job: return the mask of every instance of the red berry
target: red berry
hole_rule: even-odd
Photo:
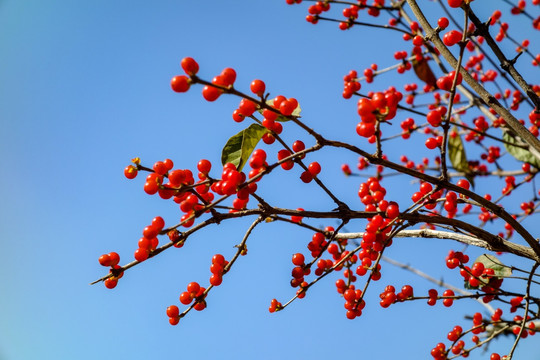
[[[209,281],[211,285],[216,286],[217,286],[221,285],[222,281],[222,275],[216,274],[212,274]]]
[[[407,299],[408,298],[413,296],[413,290],[412,286],[408,285],[406,285],[402,287],[401,291]]]
[[[109,256],[109,254],[103,254],[105,255],[101,255],[98,260],[101,265],[107,267],[111,266],[111,260]]]
[[[189,305],[192,301],[193,298],[190,293],[186,291],[186,292],[181,293],[180,297],[179,299],[181,303],[185,305]]]
[[[282,101],[279,107],[280,112],[285,116],[291,116],[296,107],[296,104],[288,99],[283,101]]]
[[[118,282],[118,279],[116,278],[109,278],[104,281],[105,286],[109,289],[111,289],[115,288]]]
[[[118,264],[120,260],[120,256],[116,252],[112,252],[108,254],[108,255],[110,262],[110,266],[114,267],[114,266],[118,265]]]
[[[437,23],[439,28],[442,29],[443,29],[447,28],[449,24],[449,20],[445,17],[442,17],[438,19],[438,23]]]
[[[220,254],[217,254],[213,256],[212,261],[213,264],[216,264],[224,266],[225,262],[225,260],[224,256]]]
[[[388,206],[386,210],[386,217],[390,219],[394,219],[398,217],[399,215],[399,206],[397,203],[393,202],[391,202]]]
[[[160,230],[164,228],[165,224],[165,223],[162,217],[158,216],[152,220],[152,224],[151,226],[155,228]]]
[[[304,261],[305,261],[304,255],[300,253],[297,253],[293,255],[292,259],[292,263],[297,266],[301,266],[304,265]]]
[[[425,145],[428,149],[436,149],[434,148],[438,147],[438,143],[436,139],[436,138],[431,137],[426,140]]]
[[[305,171],[301,174],[300,178],[304,183],[308,183],[312,181],[313,180],[313,176],[309,171]]]
[[[416,35],[413,39],[413,45],[417,46],[421,46],[422,45],[424,41],[422,36],[420,35]]]
[[[446,46],[452,46],[456,44],[460,41],[462,37],[462,33],[460,31],[454,30],[448,31],[450,32],[445,33],[443,37],[443,41]]]
[[[190,86],[190,79],[186,76],[182,75],[180,76],[176,76],[171,79],[171,86],[172,90],[179,93],[186,92],[189,90]]]
[[[223,91],[213,86],[207,85],[203,88],[202,94],[205,99],[206,100],[211,102],[217,100]]]
[[[144,248],[139,248],[135,251],[134,255],[135,259],[140,262],[142,262],[149,258],[149,253],[148,249]]]
[[[236,72],[234,69],[230,68],[225,68],[222,72],[220,76],[220,82],[221,80],[223,86],[227,87],[233,85],[236,79]]]
[[[463,0],[447,0],[449,6],[453,8],[457,8],[461,6],[463,2]]]
[[[251,91],[255,94],[261,97],[262,97],[265,91],[265,83],[261,80],[253,80],[250,86]]]
[[[257,105],[249,99],[243,98],[240,103],[239,108],[240,112],[245,116],[250,116],[256,111],[257,107]]]
[[[208,174],[211,169],[211,162],[205,159],[203,159],[198,162],[197,167],[198,171],[199,171],[204,174]]]
[[[312,162],[308,167],[308,171],[314,176],[318,175],[321,171],[321,167],[319,163],[317,162]]]
[[[200,285],[196,282],[190,282],[187,287],[187,291],[191,294],[197,295],[201,288]]]
[[[305,149],[305,145],[302,141],[298,140],[292,144],[292,149],[294,152],[298,152],[303,150]]]
[[[143,231],[143,236],[148,239],[150,239],[154,238],[159,234],[160,230],[160,229],[152,225],[145,227]]]
[[[194,305],[194,309],[197,311],[201,311],[205,309],[206,307],[206,302],[204,301],[200,301],[202,302],[198,302]]]
[[[469,190],[470,186],[470,184],[468,180],[464,179],[461,179],[455,184],[459,187],[464,188],[464,189]]]
[[[126,178],[130,179],[134,179],[137,175],[138,171],[137,168],[133,165],[128,165],[124,170],[124,174]]]
[[[179,316],[179,309],[176,305],[172,305],[168,307],[166,311],[167,316],[171,318],[174,318]]]
[[[198,63],[192,58],[190,57],[186,57],[181,60],[181,66],[186,73],[187,74],[191,76],[197,74],[199,67]]]

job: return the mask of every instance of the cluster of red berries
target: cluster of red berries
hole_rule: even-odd
[[[516,324],[512,329],[513,334],[522,338],[525,338],[529,336],[529,335],[532,336],[536,334],[536,326],[534,322],[529,322],[523,330],[521,330],[521,325],[524,321],[522,316],[518,315],[514,316],[513,320]],[[526,320],[530,320],[531,317],[528,315]]]
[[[352,172],[348,164],[343,164],[341,167],[342,172],[347,176],[349,176],[353,173]]]
[[[330,4],[326,2],[320,1],[308,7],[308,11],[309,15],[306,16],[306,21],[311,22],[309,23],[316,24],[318,21],[318,17],[321,13],[326,12],[330,10]]]
[[[375,142],[376,122],[388,121],[394,118],[396,114],[398,103],[403,99],[403,94],[395,89],[393,86],[384,92],[368,93],[369,98],[360,98],[357,105],[357,111],[361,118],[361,122],[358,123],[356,129],[358,135],[368,138],[371,143]]]
[[[449,47],[453,46],[459,42],[461,41],[463,35],[460,31],[456,30],[450,30],[443,35],[443,41],[445,45]]]
[[[359,81],[358,80],[358,75],[356,71],[355,70],[351,70],[348,74],[344,76],[344,89],[342,94],[343,98],[347,99],[351,98],[353,94],[361,89],[361,85]]]
[[[372,251],[377,253],[381,251],[385,246],[389,246],[392,244],[392,240],[388,240],[387,236],[391,231],[393,227],[389,224],[392,222],[391,218],[384,218],[380,215],[374,215],[368,222],[365,229],[366,230],[362,238],[361,245],[362,249],[368,251]],[[387,209],[390,208],[390,211],[394,211],[392,207],[395,204],[390,204]],[[359,258],[363,259],[363,255]],[[399,208],[397,211],[399,212]],[[396,217],[399,215],[395,215]]]
[[[295,265],[291,272],[292,277],[291,284],[292,287],[300,287],[304,288],[307,286],[307,282],[304,281],[304,276],[310,275],[311,271],[310,269],[305,263],[305,259],[304,255],[300,253],[293,254],[292,261],[293,265]],[[304,290],[299,288],[298,297],[302,298],[306,295]]]
[[[467,0],[469,1],[463,0],[447,0],[448,5],[453,8],[457,8],[461,7],[464,3],[468,3],[472,1],[473,0]]]
[[[206,303],[203,297],[206,288],[202,287],[196,282],[192,282],[187,285],[186,291],[182,292],[179,298],[180,302],[185,305],[190,305],[195,299],[196,303],[193,309],[200,311],[206,308]]]
[[[190,77],[183,75],[179,75],[172,78],[171,83],[171,88],[176,92],[187,92],[191,86],[192,80],[189,78],[196,75],[199,69],[198,63],[194,59],[187,57],[181,60],[181,66],[187,75],[191,76]]]
[[[501,22],[500,25],[499,31],[495,37],[496,42],[500,42],[506,37],[509,26],[509,24],[505,22]]]
[[[344,281],[335,284],[338,286],[338,292],[342,293],[345,300],[344,306],[347,311],[346,313],[346,317],[351,320],[362,315],[362,311],[365,306],[365,302],[362,298],[362,291],[358,289],[355,289],[354,285],[351,285],[347,288]]]
[[[425,145],[428,149],[432,150],[436,148],[440,148],[442,146],[443,142],[443,136],[439,136],[441,135],[434,137],[430,137],[425,141]]]
[[[420,189],[412,195],[411,200],[416,204],[423,200],[422,206],[429,210],[433,210],[436,206],[437,199],[441,198],[443,194],[442,190],[437,191],[432,193],[433,188],[431,184],[423,181],[420,185]]]
[[[446,107],[444,106],[440,106],[435,109],[428,112],[426,118],[429,124],[433,127],[438,127],[440,126],[447,111]]]
[[[146,181],[143,188],[146,193],[150,195],[153,195],[159,192],[159,195],[163,198],[170,198],[174,194],[174,190],[168,189],[169,185],[165,186],[161,186],[163,185],[164,178],[168,171],[172,169],[174,165],[170,159],[166,159],[165,161],[159,161],[155,163],[153,167],[153,171],[147,176]],[[134,161],[138,161],[137,157]]]
[[[482,153],[480,156],[482,160],[486,160],[489,163],[493,163],[498,159],[500,158],[501,154],[501,152],[500,147],[496,146],[489,146],[488,148],[488,152],[486,153]]]
[[[295,223],[301,223],[303,219],[303,216],[298,215],[295,215],[291,216],[291,221]],[[296,210],[300,212],[302,212],[305,210],[302,208],[297,208]]]
[[[218,286],[221,285],[224,272],[224,269],[229,263],[221,254],[217,254],[213,256],[212,260],[212,264],[210,268],[210,270],[212,274],[210,278],[210,284],[214,286]]]
[[[111,253],[101,255],[98,260],[101,265],[107,267],[111,267],[110,272],[111,276],[104,281],[104,285],[109,289],[116,287],[118,280],[123,276],[123,272],[118,264],[119,264],[120,258],[119,254],[115,252],[109,252]]]
[[[346,21],[340,22],[339,27],[341,30],[346,30],[350,28],[354,25],[354,21],[358,18],[359,10],[361,9],[359,5],[355,5],[353,4],[348,7],[343,9],[342,14],[347,20]]]
[[[443,304],[445,307],[449,307],[453,305],[454,298],[453,298],[455,295],[453,290],[449,289],[448,289],[444,291],[442,296],[443,300]],[[429,300],[428,298],[427,304],[430,306],[434,306],[439,298],[437,290],[431,288],[428,292]]]
[[[321,171],[321,167],[319,163],[317,162],[313,162],[309,164],[308,169],[303,172],[300,176],[300,179],[305,183],[310,183]]]
[[[494,269],[490,268],[486,268],[484,264],[480,262],[475,262],[471,268],[464,266],[460,271],[460,273],[463,277],[466,283],[468,283],[470,287],[476,288],[480,286],[482,291],[488,294],[483,299],[484,303],[487,303],[491,301],[502,284],[504,278],[498,278],[495,274]]]
[[[363,74],[367,83],[372,83],[377,70],[378,70],[378,65],[374,63],[372,64],[371,64],[369,68],[364,69]]]
[[[455,252],[452,249],[446,257],[446,264],[449,269],[454,269],[469,262],[469,256],[460,252]]]
[[[482,207],[483,208],[480,208],[481,213],[479,214],[478,219],[484,223],[496,218],[496,216],[488,211],[486,208]],[[486,200],[491,201],[492,198],[490,194],[487,194],[483,196]]]
[[[283,305],[275,299],[272,299],[271,304],[269,308],[269,312],[272,313],[273,313],[282,309]]]
[[[524,211],[525,214],[529,215],[533,213],[535,208],[535,203],[532,201],[528,201],[530,202],[523,202],[520,204],[520,208]]]
[[[411,83],[413,84],[408,84],[404,85],[404,90],[407,92],[411,92],[405,98],[405,100],[406,104],[410,105],[414,105],[414,103],[416,96],[416,92],[418,89],[418,85],[415,83]]]
[[[165,223],[162,217],[158,216],[153,219],[151,224],[145,227],[143,231],[143,237],[139,239],[138,244],[138,248],[134,254],[135,259],[140,262],[144,261],[148,258],[152,251],[156,249],[159,243],[159,241],[157,237],[164,227]]]
[[[270,131],[265,133],[262,138],[263,142],[267,144],[271,144],[275,142],[275,134],[280,135],[283,129],[279,119],[280,114],[283,116],[288,117],[292,115],[298,107],[298,101],[294,98],[287,98],[283,95],[279,95],[272,100],[268,102],[272,109],[265,108],[262,112],[263,118],[262,125]],[[248,110],[252,115],[252,107]],[[239,108],[238,112],[242,112],[241,108]],[[247,100],[245,98],[241,101]]]
[[[454,79],[456,76],[456,71],[454,70],[439,78],[436,83],[438,88],[442,90],[449,91],[451,90]],[[460,85],[462,82],[462,75],[458,71],[457,75],[456,86]],[[454,98],[454,101],[457,102],[460,100]],[[458,95],[460,94],[456,94],[456,96]]]
[[[277,152],[277,156],[278,162],[281,162],[280,165],[284,170],[291,170],[294,166],[294,158],[291,158],[292,152],[287,149],[283,149]],[[298,140],[293,143],[292,148],[293,152],[296,153],[305,150],[305,145],[302,141]],[[305,155],[301,155],[297,158],[301,159],[305,157]]]
[[[315,258],[320,256],[322,252],[327,246],[327,242],[325,236],[322,232],[317,232],[312,236],[312,240],[308,243],[307,247],[310,252],[312,257]],[[326,263],[323,263],[323,266],[321,266],[324,270],[326,267]],[[315,271],[316,275],[319,275],[323,273],[321,271],[320,274],[317,274],[317,270]],[[327,227],[325,230],[328,229]]]
[[[456,325],[447,335],[447,340],[452,341],[454,345],[452,346],[450,351],[455,355],[461,354],[462,356],[466,357],[468,353],[464,352],[463,353],[464,346],[465,348],[465,343],[463,340],[459,340],[462,335],[463,331],[462,327],[458,325]]]
[[[501,191],[503,195],[507,196],[511,194],[512,190],[516,188],[515,179],[515,177],[513,176],[506,176],[505,178],[505,182],[506,184],[504,188]]]
[[[364,182],[360,184],[358,192],[358,196],[360,200],[365,206],[365,211],[377,211],[377,207],[381,211],[386,211],[389,202],[384,200],[386,194],[386,190],[380,183],[378,179],[374,177],[370,177]]]
[[[533,109],[529,114],[529,119],[532,124],[536,126],[540,126],[540,110],[536,109]]]
[[[444,343],[438,343],[431,351],[431,353],[432,357],[436,360],[443,360],[447,359],[447,352],[446,347]]]
[[[381,307],[386,308],[392,304],[396,302],[400,302],[413,297],[414,295],[412,286],[408,285],[403,286],[400,292],[396,294],[395,286],[388,285],[380,295],[380,299],[381,299],[380,303]]]

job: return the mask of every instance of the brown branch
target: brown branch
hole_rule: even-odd
[[[518,234],[520,234],[533,250],[537,256],[536,258],[540,260],[540,244],[522,225],[500,206],[489,201],[474,192],[467,190],[449,182],[440,179],[389,161],[374,156],[350,144],[337,141],[326,140],[323,144],[328,146],[341,147],[345,148],[367,158],[370,163],[383,166],[411,176],[430,183],[464,195],[474,200],[511,225]]]
[[[468,14],[472,22],[476,26],[476,31],[479,35],[483,36],[486,42],[496,56],[500,63],[501,68],[510,74],[516,83],[522,88],[533,103],[536,108],[540,110],[540,99],[531,87],[525,80],[519,72],[515,69],[514,64],[515,60],[508,60],[489,32],[489,28],[487,24],[482,23],[472,10]]]
[[[397,233],[394,237],[401,238],[432,238],[453,240],[468,245],[484,248],[491,251],[498,252],[508,252],[516,255],[534,260],[539,259],[530,248],[502,239],[498,239],[499,243],[493,245],[493,241],[488,241],[479,236],[475,237],[468,235],[454,232],[426,229],[419,229],[417,230],[403,230]],[[355,239],[362,238],[365,233],[361,232],[356,233],[340,233],[335,237],[339,239]],[[493,238],[495,235],[490,234]]]
[[[450,127],[450,123],[452,115],[452,108],[454,104],[454,100],[456,93],[456,89],[460,73],[459,72],[463,58],[464,52],[466,45],[467,34],[468,24],[468,20],[467,13],[469,8],[467,7],[465,11],[465,18],[463,28],[462,38],[459,44],[460,49],[459,51],[459,55],[456,66],[454,67],[455,73],[452,83],[450,91],[450,98],[448,104],[448,108],[446,118],[443,124],[443,143],[440,149],[441,157],[441,176],[443,180],[448,180],[447,169],[446,155],[448,140],[448,134]]]
[[[516,335],[516,339],[507,357],[508,360],[511,360],[514,352],[521,338],[521,334],[524,330],[527,320],[529,310],[530,288],[533,276],[536,270],[540,264],[539,263],[535,263],[532,268],[530,272],[527,284],[526,290],[526,294],[524,298],[526,300],[525,309],[519,334]]]
[[[382,260],[391,264],[398,267],[411,272],[441,287],[447,288],[452,290],[458,293],[469,296],[473,294],[460,288],[454,286],[443,281],[442,279],[438,280],[419,270],[410,266],[411,265],[404,264],[390,258],[383,256]],[[495,309],[489,304],[485,303],[480,298],[475,299],[483,306],[486,307],[491,314],[495,313]]]
[[[492,95],[481,85],[462,67],[459,68],[463,78],[480,97],[488,105],[505,120],[509,127],[513,130],[530,146],[529,150],[540,160],[540,141],[533,135],[504,107],[498,102],[496,98]],[[457,60],[441,40],[435,30],[430,24],[415,0],[407,0],[408,4],[426,33],[426,38],[433,42],[440,53],[453,68],[457,68]]]

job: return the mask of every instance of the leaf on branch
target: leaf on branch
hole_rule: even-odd
[[[508,143],[514,144],[518,144],[517,139],[508,131],[503,131],[503,140],[506,141],[504,145],[507,151],[516,159],[520,161],[529,163],[538,168],[540,168],[540,160],[536,157],[528,150],[520,147],[509,145]]]
[[[458,129],[454,126],[451,132],[455,132],[457,134],[455,137],[449,136],[448,143],[448,150],[449,158],[453,167],[458,171],[464,173],[467,180],[474,186],[474,177],[470,174],[469,164],[467,159],[465,149],[461,137],[458,133]]]
[[[301,109],[300,105],[298,103],[298,105],[294,111],[293,110],[292,116],[299,117],[300,117]],[[282,115],[278,115],[277,119],[275,121],[285,122],[290,121],[290,119]],[[272,107],[273,107],[274,100],[272,99],[266,101],[266,104]],[[262,114],[264,110],[262,109],[257,110]]]
[[[504,277],[508,277],[512,275],[512,271],[510,267],[506,266],[496,257],[492,255],[487,254],[483,254],[476,259],[475,262],[479,262],[483,263],[485,268],[489,268],[494,270],[495,276],[500,278]]]
[[[241,171],[247,160],[254,150],[257,144],[265,133],[268,132],[266,128],[257,124],[251,124],[249,127],[241,131],[237,134],[231,137],[227,142],[222,151],[222,155],[221,159],[223,165],[230,162],[236,166],[238,171]]]
[[[434,88],[437,88],[436,81],[437,83],[437,79],[428,63],[427,59],[421,58],[423,59],[418,60],[414,57],[412,61],[412,66],[415,73],[419,79],[423,81],[428,85]]]

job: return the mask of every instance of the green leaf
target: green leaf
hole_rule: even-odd
[[[294,111],[293,110],[292,116],[299,117],[301,112],[301,108],[299,104],[298,105]],[[276,121],[285,122],[289,121],[291,120],[282,115],[278,115]],[[269,106],[273,106],[274,101],[272,98],[271,100],[267,100],[266,102]],[[263,109],[260,109],[259,111],[262,115]]]
[[[469,283],[468,281],[464,281],[464,288],[470,290],[476,290],[480,287],[487,285],[487,281],[482,279],[479,279],[479,286],[477,287],[472,287]]]
[[[475,262],[480,262],[484,264],[485,268],[489,268],[494,270],[495,276],[500,277],[508,277],[512,275],[512,271],[510,267],[505,266],[498,258],[492,255],[484,254],[476,258]]]
[[[540,168],[540,160],[536,157],[530,152],[526,149],[520,147],[514,146],[504,143],[506,150],[515,158],[520,161],[529,163],[538,168]],[[503,131],[503,140],[509,143],[514,144],[518,143],[515,137],[507,131]]]
[[[494,255],[483,254],[476,259],[473,263],[479,262],[483,264],[485,268],[493,269],[495,277],[502,278],[512,276],[512,272],[511,268],[506,266],[500,262],[497,257],[493,256]],[[478,277],[479,283],[479,287],[475,288],[470,285],[468,281],[465,281],[464,287],[469,290],[473,289],[477,289],[488,284],[490,279],[489,277]]]
[[[470,183],[474,186],[474,177],[470,173],[469,164],[466,155],[465,149],[460,135],[459,134],[454,137],[449,136],[448,141],[448,154],[452,165],[457,171],[465,173],[465,176]],[[458,133],[458,130],[456,126],[453,126],[452,132]]]
[[[229,162],[234,164],[237,168],[239,172],[246,163],[249,157],[262,137],[267,131],[266,127],[256,124],[251,124],[249,127],[243,130],[229,139],[223,149],[221,159],[223,165]]]

